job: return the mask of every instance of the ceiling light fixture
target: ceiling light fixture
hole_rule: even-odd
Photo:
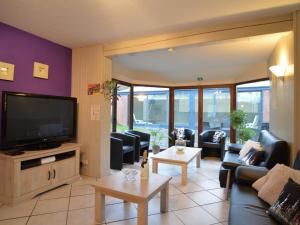
[[[137,97],[138,101],[142,102],[148,97],[145,95],[138,95]]]
[[[203,81],[203,77],[199,76],[197,77],[197,81]]]

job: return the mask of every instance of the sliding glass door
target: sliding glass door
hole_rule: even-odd
[[[117,132],[121,132],[125,131],[129,129],[129,125],[130,101],[130,88],[131,87],[120,84],[118,84],[118,89],[117,93],[118,97],[118,100],[116,104],[116,121],[117,125],[116,126],[116,130]]]
[[[261,82],[256,82],[239,85],[237,87],[237,109],[242,110],[247,113],[247,122],[246,126],[253,129],[256,133],[255,139],[257,139],[259,134],[260,130],[264,129],[269,130],[270,110],[270,81],[259,81]]]
[[[134,86],[134,100],[133,123],[133,129],[149,133],[152,131],[158,131],[162,133],[163,137],[159,144],[161,148],[168,148],[168,138],[169,104],[169,88],[146,87],[138,86]],[[152,135],[150,139],[153,139]]]
[[[175,89],[174,94],[174,128],[187,128],[192,130],[195,131],[195,146],[199,145],[198,144],[198,89]]]
[[[230,111],[230,89],[228,88],[204,88],[203,91],[203,130],[222,130],[226,132],[227,138],[228,141],[230,137],[230,117],[229,119]]]

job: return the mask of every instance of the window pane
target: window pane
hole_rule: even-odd
[[[203,130],[207,130],[211,129],[216,130],[222,130],[226,132],[227,138],[228,141],[230,137],[230,120],[229,116],[230,112],[230,92],[229,88],[204,88],[203,93]]]
[[[241,109],[247,113],[247,122],[246,126],[253,129],[256,133],[255,139],[257,139],[261,129],[269,129],[270,105],[270,81],[263,81],[259,82],[249,83],[237,86],[237,109]]]
[[[184,90],[175,90],[174,93],[174,127],[177,128],[187,128],[195,131],[195,146],[197,146],[198,140],[198,90],[196,89],[188,89]]]
[[[159,142],[161,148],[165,148],[168,147],[168,129],[169,107],[169,88],[144,87],[136,86],[134,89],[134,111],[133,118],[134,122],[133,126],[135,130],[140,130],[140,131],[149,133],[153,130],[160,130],[164,137]],[[154,139],[151,137],[151,141]]]
[[[120,85],[119,83],[118,88],[119,86],[117,93],[118,97],[117,106],[117,132],[121,132],[125,131],[129,129],[129,120],[130,100],[130,87],[124,85]]]

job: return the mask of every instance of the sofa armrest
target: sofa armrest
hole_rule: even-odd
[[[228,151],[234,153],[239,154],[239,153],[243,146],[242,144],[230,144],[228,147]]]
[[[237,183],[250,185],[260,178],[266,175],[269,170],[265,167],[251,166],[238,166],[236,170],[236,175],[235,173],[236,181]]]

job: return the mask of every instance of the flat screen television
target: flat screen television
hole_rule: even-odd
[[[77,110],[77,99],[70,97],[64,97],[11,92],[2,92],[2,109],[1,132],[1,149],[20,149],[24,150],[45,149],[56,147],[62,143],[76,139]]]

